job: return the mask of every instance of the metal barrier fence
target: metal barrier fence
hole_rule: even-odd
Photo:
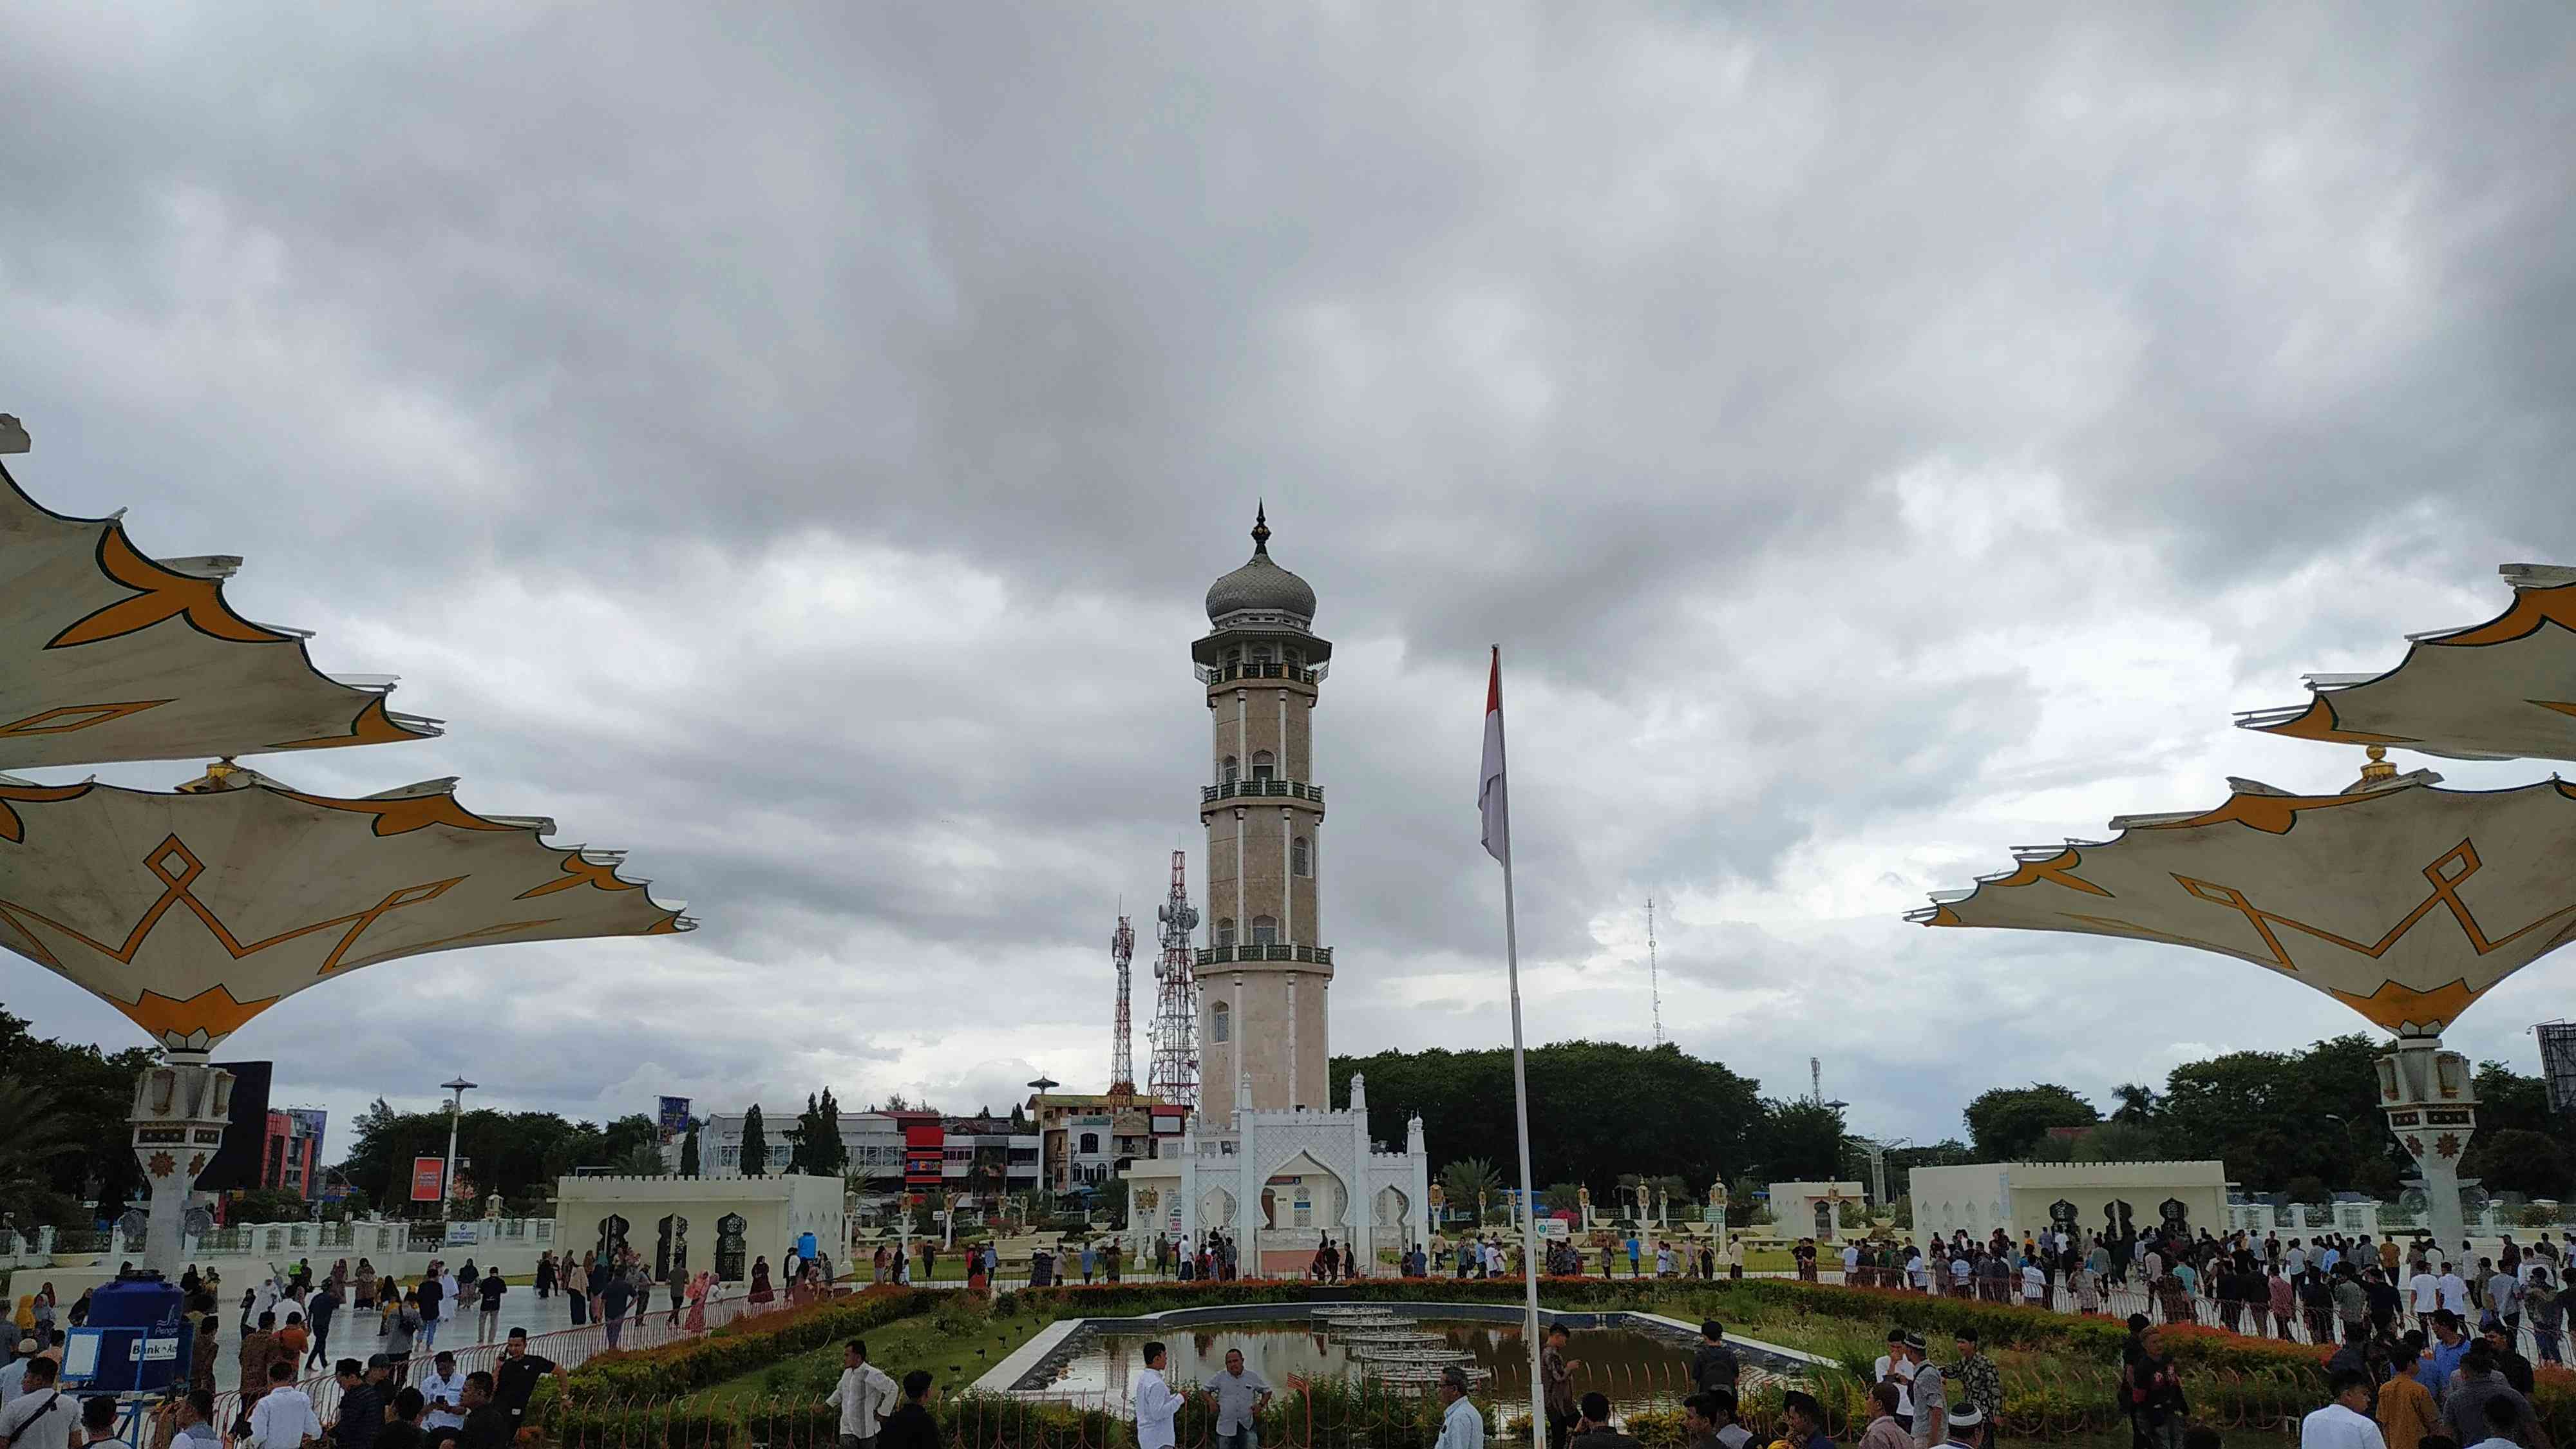
[[[2149,1293],[2139,1289],[2115,1286],[2099,1293],[2099,1315],[2122,1320],[2140,1314],[2157,1324],[2192,1324],[2278,1341],[2330,1347],[2340,1343],[2344,1334],[2335,1309],[2294,1303],[2284,1313],[2269,1298],[2259,1302],[2215,1298],[2202,1293]],[[2052,1282],[2044,1299],[2023,1298],[2017,1280],[1999,1280],[1997,1289],[1943,1294],[1997,1304],[2017,1304],[2067,1314],[2078,1313],[2074,1296],[2062,1282]],[[2543,1333],[2520,1314],[2512,1335],[2516,1349],[2536,1363],[2563,1363],[2565,1333]],[[1901,1269],[1856,1269],[1856,1285],[1917,1293]],[[2397,1327],[2422,1326],[2409,1297],[2401,1297]],[[2469,1331],[2476,1332],[2481,1314],[2474,1307],[2467,1316]],[[1840,1284],[1842,1273],[1820,1275],[1828,1284]]]
[[[834,1449],[838,1416],[816,1396],[751,1395],[713,1404],[689,1394],[584,1397],[550,1426],[549,1441],[566,1449],[713,1449],[758,1444],[769,1449]],[[1436,1433],[1438,1406],[1427,1387],[1312,1390],[1293,1378],[1258,1425],[1264,1449],[1413,1449]],[[1095,1393],[967,1396],[938,1406],[943,1442],[952,1449],[1119,1449],[1134,1442],[1123,1394]],[[2014,1439],[2058,1440],[2099,1434],[2122,1425],[2117,1365],[2002,1364],[2002,1434]],[[2185,1379],[2189,1421],[2219,1429],[2295,1433],[2298,1418],[2322,1400],[2320,1386],[2297,1375],[2195,1369]],[[1574,1389],[1605,1393],[1621,1425],[1652,1449],[1673,1449],[1684,1441],[1677,1402],[1692,1386],[1682,1365],[1576,1367]],[[1834,1439],[1856,1441],[1868,1425],[1867,1383],[1830,1364],[1799,1384],[1826,1404]],[[1761,1443],[1786,1433],[1778,1408],[1783,1381],[1762,1375],[1747,1377],[1741,1420]],[[1204,1411],[1187,1411],[1176,1425],[1178,1449],[1215,1449],[1214,1418]],[[1495,1394],[1490,1411],[1503,1433],[1527,1436],[1518,1392]]]
[[[529,1352],[571,1369],[610,1348],[645,1349],[695,1337],[731,1323],[795,1307],[785,1297],[753,1305],[745,1294],[707,1301],[704,1329],[687,1327],[685,1315],[674,1324],[667,1308],[659,1305],[638,1318],[631,1312],[619,1321],[615,1343],[611,1343],[609,1325],[599,1321],[529,1336]],[[437,1352],[451,1352],[459,1375],[494,1368],[507,1340],[486,1342],[440,1344],[407,1358],[395,1371],[396,1383],[413,1383],[434,1369]],[[318,1412],[328,1422],[341,1394],[336,1378],[328,1372],[295,1381],[312,1398]],[[236,1386],[217,1393],[217,1425],[229,1427],[240,1413],[243,1396],[237,1373],[229,1375],[219,1365],[217,1383],[231,1379]],[[462,1317],[448,1321],[460,1325],[472,1320]],[[364,1361],[368,1353],[346,1355]]]

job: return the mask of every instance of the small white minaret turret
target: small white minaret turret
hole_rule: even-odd
[[[1419,1156],[1425,1153],[1427,1148],[1423,1118],[1417,1113],[1408,1120],[1407,1150],[1409,1154]]]
[[[1348,1110],[1355,1113],[1366,1113],[1365,1074],[1354,1073],[1349,1084],[1347,1106]]]

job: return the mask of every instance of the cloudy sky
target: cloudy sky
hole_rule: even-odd
[[[2385,668],[2407,633],[2491,616],[2499,561],[2576,561],[2567,461],[2576,450],[2576,22],[2553,6],[1738,12],[1717,6],[541,6],[507,3],[421,15],[16,4],[0,22],[1,402],[37,439],[12,471],[53,508],[127,516],[145,550],[248,555],[230,595],[250,617],[312,628],[322,668],[400,673],[399,707],[450,721],[446,740],[267,762],[302,787],[356,793],[453,773],[471,807],[557,816],[568,839],[615,845],[706,924],[687,940],[490,948],[382,967],[294,997],[233,1039],[232,1056],[275,1056],[287,1101],[426,1105],[460,1071],[492,1102],[613,1116],[670,1092],[726,1108],[815,1089],[999,1105],[1038,1071],[1086,1088],[1105,1078],[1115,914],[1150,914],[1171,848],[1198,851],[1206,721],[1185,652],[1261,498],[1338,651],[1317,722],[1338,1051],[1504,1040],[1499,885],[1472,812],[1486,644],[1509,670],[1525,974],[1535,1037],[1649,1038],[1642,903],[1656,896],[1667,1030],[1788,1096],[1816,1054],[1857,1129],[1930,1139],[1983,1087],[2049,1077],[2098,1093],[2216,1049],[2289,1046],[2360,1024],[2328,998],[2230,961],[2144,945],[1911,928],[1900,913],[2034,841],[2097,831],[2110,814],[2213,804],[2231,773],[2307,789],[2349,781],[2358,752],[2233,732],[2229,710],[2298,701],[2302,671]],[[2451,1041],[2536,1066],[2525,1024],[2564,1013],[2575,953],[2497,989]],[[0,1000],[60,1033],[130,1045],[122,1017],[14,958]],[[2537,778],[2528,766],[2443,767],[2455,782]]]

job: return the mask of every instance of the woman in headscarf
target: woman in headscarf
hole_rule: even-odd
[[[769,1262],[764,1255],[756,1259],[752,1272],[748,1302],[757,1305],[765,1305],[774,1301],[775,1295],[771,1284]]]
[[[706,1316],[707,1304],[714,1285],[713,1274],[702,1269],[689,1283],[687,1289],[688,1308],[683,1327],[691,1332],[701,1332],[707,1328]]]

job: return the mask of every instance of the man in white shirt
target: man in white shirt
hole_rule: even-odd
[[[1259,1449],[1256,1415],[1271,1401],[1273,1389],[1257,1371],[1248,1370],[1241,1349],[1229,1349],[1224,1358],[1224,1370],[1209,1380],[1204,1388],[1216,1413],[1215,1437],[1219,1449]]]
[[[867,1361],[865,1341],[852,1338],[845,1347],[844,1370],[827,1404],[839,1410],[838,1449],[861,1449],[875,1442],[881,1422],[894,1408],[896,1385],[891,1377]]]
[[[2384,1435],[2368,1413],[2372,1386],[2369,1374],[2364,1370],[2347,1369],[2336,1372],[2331,1382],[2333,1401],[2304,1417],[2301,1427],[2301,1449],[2386,1449]]]
[[[23,1382],[28,1365],[42,1347],[34,1337],[19,1339],[17,1346],[18,1357],[6,1366],[0,1366],[0,1407],[4,1407],[23,1393]]]
[[[251,1413],[251,1432],[248,1441],[238,1441],[248,1449],[300,1449],[307,1439],[320,1440],[324,1431],[309,1395],[293,1383],[294,1367],[283,1361],[270,1365],[268,1392],[261,1397]]]
[[[2302,1239],[2291,1239],[2282,1259],[2284,1276],[2295,1280],[2304,1271],[2308,1257],[2302,1246]]]
[[[1438,1393],[1444,1408],[1441,1428],[1433,1449],[1484,1449],[1485,1429],[1482,1414],[1468,1397],[1467,1379],[1463,1370],[1455,1365],[1442,1369]]]
[[[2465,1280],[2456,1272],[2451,1262],[2445,1260],[2441,1265],[2441,1272],[2437,1286],[2439,1306],[2461,1316],[2464,1321],[2469,1317],[2471,1309]]]
[[[424,1398],[423,1431],[434,1439],[441,1429],[462,1429],[464,1423],[463,1394],[465,1375],[458,1369],[453,1352],[441,1350],[434,1357],[432,1371],[424,1375],[417,1385]]]
[[[1841,1251],[1840,1255],[1845,1284],[1855,1283],[1859,1257],[1859,1252],[1856,1246],[1847,1243]]]
[[[78,1401],[60,1392],[56,1384],[57,1367],[51,1359],[28,1359],[23,1393],[0,1410],[0,1445],[8,1449],[68,1449],[79,1412]]]
[[[1182,1403],[1181,1397],[1169,1385],[1163,1375],[1167,1354],[1166,1346],[1157,1340],[1144,1346],[1145,1370],[1139,1374],[1133,1390],[1131,1404],[1136,1429],[1137,1449],[1176,1449],[1175,1417]]]
[[[2430,1316],[2440,1308],[2439,1293],[2439,1280],[2429,1267],[2417,1270],[2408,1281],[2408,1288],[2412,1296],[2412,1308],[2420,1323],[2429,1321]]]
[[[1874,1370],[1877,1382],[1892,1385],[1897,1389],[1899,1399],[1894,1414],[1900,1425],[1911,1431],[1913,1410],[1911,1388],[1915,1373],[1915,1361],[1907,1346],[1904,1330],[1890,1330],[1887,1339],[1888,1352],[1877,1359]]]

